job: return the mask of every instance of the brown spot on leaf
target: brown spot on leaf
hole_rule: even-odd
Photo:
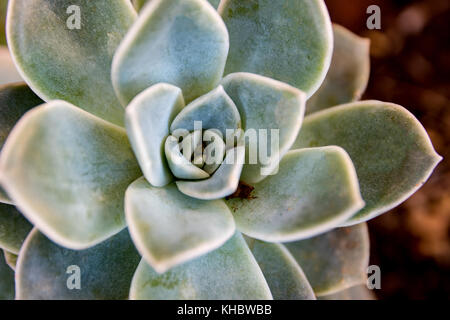
[[[252,186],[242,181],[240,181],[238,187],[234,193],[226,198],[228,200],[236,198],[245,199],[250,200],[258,198],[256,197],[251,195],[251,194],[255,188]]]

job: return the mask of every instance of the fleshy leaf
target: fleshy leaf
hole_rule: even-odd
[[[140,258],[126,229],[104,242],[86,250],[78,251],[70,250],[54,244],[35,228],[27,238],[22,249],[17,263],[16,276],[17,300],[106,300],[127,299],[132,278]],[[77,281],[77,275],[81,276],[79,281],[80,289],[76,289]]]
[[[283,242],[294,241],[311,237],[330,230],[344,222],[356,212],[363,207],[364,203],[361,198],[359,190],[357,177],[352,163],[346,152],[341,148],[333,147],[316,148],[290,151],[281,161],[278,173],[269,177],[260,183],[254,185],[254,190],[247,199],[235,198],[226,202],[232,211],[236,221],[237,229],[250,237],[269,242]]]
[[[340,146],[348,152],[356,168],[362,196],[366,203],[365,207],[347,222],[346,225],[353,225],[373,218],[393,208],[403,202],[423,185],[442,158],[435,152],[426,131],[414,116],[404,108],[393,104],[376,101],[364,101],[336,107],[321,111],[305,118],[304,125],[292,149],[332,145]]]
[[[160,189],[152,186],[142,178],[132,184],[128,189],[126,195],[126,216],[131,235],[139,251],[147,262],[158,272],[162,273],[175,266],[200,256],[221,246],[234,234],[235,226],[233,218],[228,208],[223,201],[202,201],[188,197],[181,193],[173,183]]]
[[[168,84],[157,84],[144,91],[135,98],[126,109],[126,117],[125,122],[129,139],[145,177],[152,185],[157,187],[164,186],[172,181],[173,177],[167,164],[164,148],[165,140],[169,133],[169,126],[173,119],[180,111],[184,106],[184,100],[180,89]]]
[[[22,215],[14,206],[5,204],[0,204],[0,247],[14,254],[18,254],[23,242],[28,234],[32,228],[32,226]]]
[[[227,243],[218,249],[208,254],[173,269],[161,275],[154,271],[142,260],[133,278],[130,293],[130,299],[141,300],[147,299],[166,300],[174,300],[178,299],[187,300],[262,300],[273,299],[269,288],[258,265],[241,235],[237,232]]]
[[[287,83],[304,91],[310,97],[320,86],[328,70],[332,56],[333,42],[332,27],[328,12],[323,0],[294,0],[284,1],[281,5],[278,1],[268,0],[249,1],[233,0],[223,0],[218,9],[228,29],[230,37],[230,51],[225,70],[225,74],[237,72],[248,72],[258,74]]]
[[[223,137],[227,136],[226,129],[231,130],[241,128],[241,120],[239,112],[235,104],[225,92],[223,87],[219,85],[219,87],[205,95],[197,99],[188,105],[176,116],[171,125],[170,129],[171,133],[178,129],[184,129],[192,132],[195,128],[195,122],[201,122],[202,129],[216,129],[220,131]]]
[[[313,289],[317,296],[329,295],[351,287],[356,285],[365,283],[367,276],[366,272],[369,261],[369,237],[366,224],[361,224],[355,226],[343,228],[339,228],[322,235],[309,239],[286,244],[288,249],[302,268]]]
[[[181,192],[193,198],[205,200],[211,200],[224,198],[232,194],[236,191],[239,184],[239,178],[241,174],[245,158],[245,149],[242,145],[238,147],[228,150],[224,160],[215,173],[208,179],[197,181],[176,181],[176,185]]]
[[[320,300],[375,300],[376,298],[375,294],[370,290],[368,289],[366,284],[362,285],[360,285],[349,288],[332,294],[320,297]]]
[[[11,57],[7,47],[1,47],[0,45],[0,85],[15,82],[23,81],[22,78],[18,72]]]
[[[184,157],[177,139],[173,136],[169,136],[166,140],[165,145],[165,153],[168,164],[174,176],[180,179],[197,180],[209,178],[209,174],[204,171],[196,166]]]
[[[343,27],[337,24],[333,25],[334,37],[334,50],[331,65],[326,77],[320,89],[308,100],[307,105],[306,112],[311,113],[334,106],[359,100],[366,88],[369,79],[370,69],[370,40],[365,38],[361,38]]]
[[[254,74],[244,73],[236,73],[226,76],[222,83],[227,93],[235,103],[240,113],[243,125],[248,135],[250,130],[254,131],[258,138],[250,143],[246,140],[246,160],[241,179],[248,183],[256,183],[261,181],[272,172],[286,152],[290,149],[296,138],[300,129],[304,114],[306,97],[304,93],[297,89],[286,84]],[[260,129],[267,133],[267,159],[261,159],[261,145],[264,141],[261,137]],[[271,148],[273,135],[278,133],[278,147]],[[252,161],[250,156],[252,148],[258,151],[257,161]],[[280,131],[272,133],[272,129]]]
[[[87,0],[33,0],[10,0],[9,4],[7,24],[8,44],[18,67],[25,80],[36,93],[46,101],[58,99],[68,101],[93,114],[116,124],[123,125],[124,110],[115,95],[110,76],[113,55],[125,34],[134,21],[136,14],[129,0],[97,0],[93,1]],[[82,19],[78,29],[75,21],[77,18]],[[76,16],[79,8],[80,17]]]
[[[229,42],[227,30],[222,20],[216,11],[204,0],[152,0],[141,12],[136,23],[131,28],[115,55],[112,72],[113,85],[120,100],[125,105],[146,88],[161,82],[169,83],[181,88],[187,103],[208,92],[217,86],[222,76],[228,52]]]
[[[277,300],[316,300],[315,295],[307,279],[302,270],[290,253],[284,246],[280,244],[264,242],[248,238],[247,242],[267,281],[274,299]]]
[[[63,246],[74,249],[82,249],[96,244],[115,234],[125,227],[123,200],[127,186],[141,175],[140,171],[124,129],[94,116],[68,103],[56,100],[29,111],[14,128],[5,144],[0,157],[1,181],[2,185],[24,215],[38,228],[54,241]]]
[[[6,262],[3,254],[0,254],[0,300],[14,300],[15,293],[15,289],[14,272],[8,265]]]
[[[6,250],[3,250],[4,254],[4,258],[6,263],[11,269],[15,271],[16,267],[17,260],[19,256]]]

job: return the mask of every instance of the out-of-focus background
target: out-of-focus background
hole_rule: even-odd
[[[403,204],[390,212],[368,223],[371,236],[371,264],[379,265],[381,269],[382,290],[374,290],[379,299],[450,299],[450,161],[450,60],[450,0],[326,0],[332,20],[360,35],[371,39],[371,79],[363,99],[374,99],[393,102],[404,106],[418,118],[427,130],[437,151],[444,159],[427,183],[412,197]],[[369,6],[375,4],[381,8],[381,30],[368,30],[366,22],[369,15],[365,12]]]
[[[381,267],[382,289],[374,291],[379,299],[450,299],[450,162],[446,159],[450,159],[450,80],[450,0],[325,0],[327,4],[333,21],[342,25],[360,35],[371,39],[371,78],[364,99],[375,99],[397,103],[407,108],[422,122],[429,134],[437,151],[444,159],[425,186],[406,202],[391,212],[369,222],[369,228],[371,236],[371,263]],[[381,8],[381,30],[368,30],[366,24],[368,15],[366,11],[369,6],[375,4]],[[7,0],[0,0],[0,21],[4,21],[3,15]],[[0,63],[10,57],[0,49]],[[3,26],[0,26],[0,45],[4,44]]]

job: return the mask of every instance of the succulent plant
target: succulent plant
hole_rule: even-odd
[[[408,198],[427,180],[441,158],[435,151],[425,130],[413,115],[401,106],[378,101],[358,101],[367,85],[369,74],[369,42],[332,23],[323,0],[257,1],[229,0],[169,0],[138,1],[122,0],[10,0],[7,15],[7,40],[14,63],[26,83],[7,84],[0,88],[0,183],[0,245],[6,256],[0,258],[0,298],[30,299],[271,299],[360,298],[369,296],[360,285],[366,283],[369,254],[369,242],[366,221],[392,209]],[[70,5],[81,7],[81,28],[68,28],[66,22]],[[71,288],[68,283],[73,266],[81,269],[81,287]],[[252,160],[252,142],[268,152]]]

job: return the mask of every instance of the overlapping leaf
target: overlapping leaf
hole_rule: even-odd
[[[359,37],[343,27],[335,24],[333,25],[334,37],[334,49],[333,56],[330,68],[324,81],[318,91],[308,100],[306,111],[309,114],[324,109],[346,103],[352,102],[360,99],[368,83],[370,70],[370,40]]]
[[[76,105],[91,113],[116,124],[123,124],[123,109],[115,95],[111,81],[111,71],[112,57],[124,35],[135,19],[135,12],[129,0],[118,0],[114,1],[106,0],[62,0],[58,1],[52,0],[10,0],[8,12],[8,42],[10,50],[24,79],[37,94],[46,101],[58,99],[64,100]],[[80,19],[80,26],[71,27],[75,19]]]
[[[275,300],[312,300],[316,299],[313,291],[308,281],[301,268],[286,248],[282,244],[268,243],[248,238],[247,242],[265,277]]]
[[[189,197],[180,192],[174,184],[159,188],[153,187],[142,178],[131,184],[126,193],[126,216],[131,235],[138,249],[148,263],[157,271],[162,273],[175,266],[200,256],[219,247],[224,243],[234,234],[235,226],[232,215],[223,200],[209,201],[203,201]]]
[[[145,6],[139,16],[137,21],[131,28],[115,55],[112,72],[112,77],[115,90],[122,103],[126,105],[138,94],[153,85],[162,82],[170,83],[182,89],[187,103],[208,92],[217,86],[222,76],[228,51],[229,45],[227,29],[217,12],[205,0],[153,0],[149,5]]]
[[[134,99],[127,108],[125,120],[128,136],[141,168],[147,180],[154,186],[160,187],[166,185],[172,181],[173,177],[168,166],[164,150],[165,140],[169,133],[169,129],[173,119],[181,110],[184,106],[184,100],[180,89],[171,85],[165,84],[158,84],[146,90]]]
[[[441,158],[434,150],[426,131],[415,117],[401,106],[377,101],[363,101],[332,108],[316,113],[305,118],[302,129],[292,149],[336,145],[342,147],[348,152],[356,169],[363,199],[366,203],[365,207],[346,224],[350,225],[368,220],[393,208],[405,200],[424,184]]]
[[[162,275],[157,273],[142,260],[134,276],[130,292],[130,299],[173,300],[177,299],[192,300],[260,300],[273,299],[269,288],[258,265],[241,235],[237,233],[224,245],[215,251],[170,270]]]
[[[286,244],[288,249],[302,268],[313,289],[317,296],[329,295],[366,282],[367,276],[367,268],[369,261],[369,238],[366,223],[346,228],[339,228],[322,235],[309,239]]]
[[[249,1],[233,0],[222,0],[218,10],[224,20],[230,35],[230,50],[224,74],[239,72],[249,72],[261,75],[287,83],[304,91],[310,97],[320,86],[328,70],[332,55],[333,41],[332,28],[328,12],[323,0],[291,0],[282,2],[270,0]]]
[[[22,249],[17,263],[16,276],[17,299],[32,300],[64,300],[127,299],[132,278],[140,258],[126,229],[114,237],[98,245],[86,250],[78,251],[70,250],[59,246],[50,241],[35,228],[28,237]],[[80,287],[75,287],[78,283]]]
[[[115,234],[125,227],[125,219],[123,201],[125,191],[129,184],[141,175],[139,168],[127,139],[125,130],[90,114],[74,106],[62,101],[53,101],[32,110],[22,118],[11,133],[2,151],[0,159],[1,183],[20,210],[32,223],[54,241],[69,248],[82,249],[96,244]]]
[[[267,178],[260,183],[254,185],[254,190],[246,199],[236,198],[226,201],[233,213],[238,230],[251,237],[270,242],[280,242],[293,241],[310,237],[332,229],[352,216],[364,205],[359,192],[358,182],[355,171],[350,159],[343,149],[336,147],[326,147],[291,151],[281,161],[278,173]]]

